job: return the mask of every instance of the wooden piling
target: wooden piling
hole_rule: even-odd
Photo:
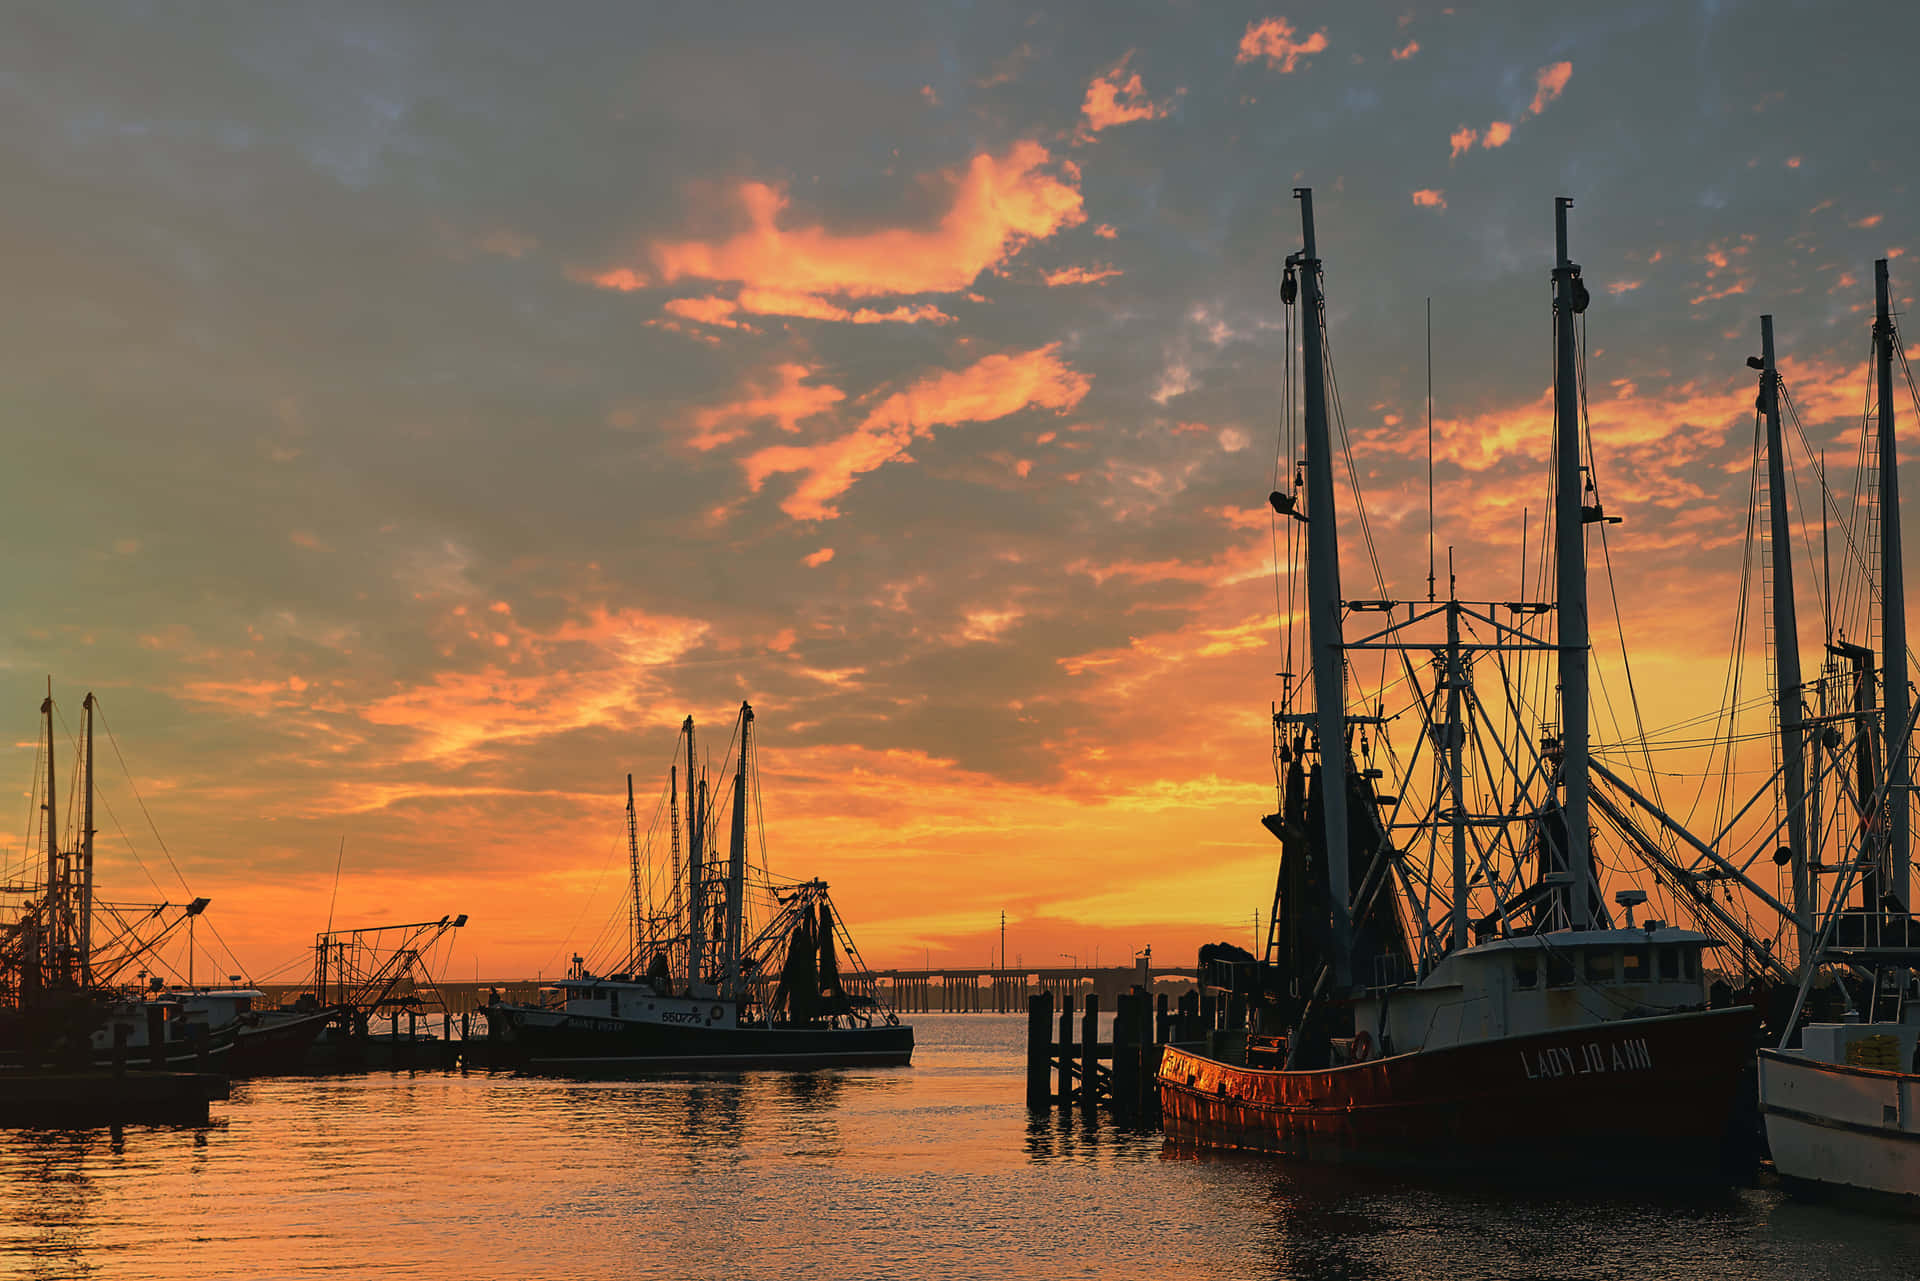
[[[1030,1110],[1038,1111],[1046,1109],[1051,1102],[1050,1079],[1052,1040],[1053,1001],[1050,993],[1040,993],[1030,997],[1028,1013],[1027,1105]]]
[[[1062,1107],[1070,1105],[1073,1096],[1074,1074],[1074,1024],[1075,998],[1071,993],[1063,995],[1059,1019],[1058,1072],[1059,1089],[1056,1098]]]
[[[1168,993],[1160,992],[1156,998],[1155,1021],[1153,1040],[1155,1044],[1163,1044],[1169,1040],[1170,1006]]]
[[[113,1026],[112,1071],[115,1077],[124,1077],[127,1067],[127,1054],[130,1029],[127,1024],[116,1021]]]
[[[164,1069],[166,1058],[165,1035],[165,1022],[166,1008],[160,1004],[149,1002],[146,1007],[149,1061],[154,1069]]]
[[[1123,993],[1117,997],[1112,1039],[1111,1105],[1115,1121],[1124,1125],[1132,1123],[1138,1110],[1139,1039],[1144,997],[1137,993]]]
[[[1098,1021],[1100,1002],[1097,993],[1088,993],[1083,1018],[1081,1100],[1082,1109],[1090,1113],[1097,1108],[1099,1093],[1098,1085],[1099,1031]]]

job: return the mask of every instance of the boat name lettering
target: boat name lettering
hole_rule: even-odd
[[[1638,1038],[1609,1044],[1596,1042],[1570,1047],[1549,1047],[1536,1051],[1520,1050],[1523,1069],[1528,1079],[1533,1080],[1613,1072],[1652,1070],[1651,1055],[1644,1039]]]

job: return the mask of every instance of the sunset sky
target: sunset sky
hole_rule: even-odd
[[[455,976],[553,973],[620,908],[626,772],[650,806],[688,713],[718,756],[740,699],[757,708],[769,859],[777,872],[828,879],[871,964],[986,963],[1004,910],[1010,960],[1185,958],[1205,939],[1245,942],[1273,892],[1268,707],[1278,693],[1270,516],[1284,351],[1281,262],[1300,246],[1294,185],[1314,188],[1338,386],[1393,592],[1425,592],[1425,300],[1432,298],[1438,530],[1471,597],[1515,595],[1523,508],[1536,537],[1547,492],[1553,197],[1573,196],[1573,257],[1585,266],[1591,416],[1635,669],[1656,724],[1711,711],[1725,664],[1745,513],[1759,314],[1775,315],[1783,373],[1814,436],[1850,443],[1865,399],[1873,259],[1890,255],[1898,308],[1917,287],[1911,67],[1920,7],[1904,4],[1529,5],[718,5],[10,6],[0,18],[1,409],[7,546],[0,656],[16,800],[8,862],[24,857],[38,705],[49,674],[68,729],[94,689],[155,828],[103,747],[102,896],[180,896],[159,839],[251,974],[292,961],[325,923],[343,838],[338,925],[468,914]]]

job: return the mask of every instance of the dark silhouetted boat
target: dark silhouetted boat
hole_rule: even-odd
[[[728,857],[720,858],[713,813],[727,801],[697,771],[693,718],[682,725],[686,765],[685,865],[682,869],[681,789],[676,765],[664,798],[672,866],[656,868],[652,828],[643,855],[630,775],[628,780],[629,906],[626,946],[607,974],[596,974],[581,956],[541,1005],[495,1002],[486,1007],[490,1035],[534,1070],[587,1074],[908,1065],[913,1051],[913,1031],[885,1007],[820,879],[782,885],[763,874],[750,878],[748,802],[758,796],[752,707],[742,704],[734,741]]]

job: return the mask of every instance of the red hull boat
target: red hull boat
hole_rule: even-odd
[[[1508,1169],[1529,1157],[1551,1155],[1557,1166],[1578,1154],[1597,1171],[1607,1151],[1621,1152],[1641,1177],[1709,1172],[1717,1166],[1741,1073],[1752,1057],[1756,1011],[1739,1007],[1602,1023],[1462,1044],[1324,1069],[1284,1070],[1237,1066],[1168,1047],[1159,1070],[1163,1127],[1174,1142],[1265,1152],[1318,1160],[1448,1169]]]

